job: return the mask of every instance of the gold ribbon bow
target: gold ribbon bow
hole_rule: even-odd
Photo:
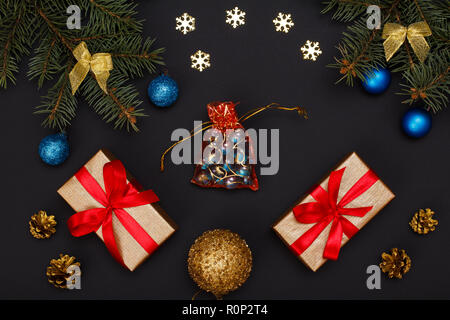
[[[386,23],[383,30],[382,38],[386,39],[383,44],[385,52],[386,60],[389,61],[394,54],[401,46],[407,38],[414,52],[420,61],[423,63],[430,49],[430,48],[424,37],[432,35],[432,32],[428,25],[425,21],[421,21],[412,24],[407,27],[394,23]]]
[[[90,70],[94,73],[96,79],[101,89],[107,94],[107,80],[110,74],[109,71],[113,69],[113,65],[111,55],[108,53],[97,53],[91,56],[89,51],[85,42],[81,42],[73,51],[73,54],[78,61],[70,73],[69,76],[72,88],[72,94],[74,95],[80,85]]]

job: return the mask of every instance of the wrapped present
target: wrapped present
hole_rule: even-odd
[[[131,271],[135,269],[155,250],[174,233],[177,227],[158,204],[159,199],[152,190],[144,190],[125,169],[122,163],[106,150],[100,150],[72,177],[57,191],[77,213],[70,217],[68,221],[68,226],[72,235],[78,237],[94,232],[102,239],[110,253],[118,262]]]
[[[384,207],[395,197],[391,191],[359,157],[356,153],[352,153],[342,162],[308,194],[302,197],[274,224],[273,229],[299,259],[312,270],[315,271],[329,259],[334,260],[338,258],[340,248],[380,211]]]

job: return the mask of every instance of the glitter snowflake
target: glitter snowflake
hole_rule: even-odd
[[[303,45],[300,49],[303,54],[303,59],[305,60],[309,60],[316,61],[317,58],[322,52],[319,46],[319,42],[312,42],[308,40],[307,40],[304,46]]]
[[[292,21],[291,14],[278,13],[278,15],[273,21],[276,31],[288,33],[290,29],[294,26],[294,22]]]
[[[238,7],[233,8],[235,9],[230,10],[226,10],[226,23],[230,24],[233,28],[235,28],[241,25],[245,25],[245,17],[246,13],[238,8]]]
[[[210,55],[200,50],[198,50],[195,54],[191,55],[191,67],[201,72],[205,69],[209,67],[210,67]]]
[[[182,13],[184,14],[176,18],[176,30],[177,30],[184,34],[188,34],[187,33],[195,30],[195,18],[191,16],[187,13]]]

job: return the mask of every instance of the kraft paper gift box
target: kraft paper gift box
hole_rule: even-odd
[[[132,221],[127,217],[128,230],[122,223],[117,216],[117,210],[112,209],[112,232],[114,236],[118,253],[122,260],[115,258],[127,268],[131,271],[135,270],[142,262],[148,258],[150,254],[171,236],[178,227],[167,215],[157,202],[157,197],[153,194],[156,200],[149,204],[140,205],[128,208],[120,208],[126,212],[120,211],[123,215],[132,217]],[[102,204],[87,191],[78,178],[79,173],[83,171],[84,174],[92,177],[102,189],[100,193],[105,191],[104,168],[105,164],[110,164],[119,162],[109,151],[101,149],[87,163],[57,191],[77,213],[87,210],[97,208],[106,208]],[[128,171],[123,169],[126,175],[125,181],[137,191],[141,193],[142,189]],[[140,236],[144,238],[144,242],[138,242],[128,231],[130,223],[132,228],[141,232]],[[106,244],[102,230],[103,224],[95,232]],[[74,215],[68,221],[69,229],[71,229],[70,222]],[[144,247],[140,244],[144,243]]]
[[[341,246],[346,244],[351,237],[362,228],[382,209],[395,197],[391,191],[361,159],[356,153],[351,153],[325,178],[309,193],[301,198],[290,208],[284,214],[273,226],[274,231],[300,260],[313,271],[317,270],[329,259],[337,260]]]

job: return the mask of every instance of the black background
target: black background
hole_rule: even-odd
[[[146,97],[146,89],[153,75],[136,81],[149,117],[138,121],[141,131],[137,134],[114,130],[97,116],[86,103],[79,102],[77,116],[68,132],[71,146],[71,156],[62,166],[54,168],[43,164],[36,153],[39,141],[53,131],[40,127],[41,116],[31,114],[46,90],[37,91],[36,83],[26,80],[26,62],[22,66],[17,85],[0,92],[2,118],[1,135],[2,200],[0,238],[1,249],[0,298],[24,299],[190,299],[197,289],[187,273],[186,258],[190,244],[206,229],[229,228],[246,239],[253,253],[254,265],[251,276],[242,288],[228,295],[227,299],[346,299],[449,298],[449,209],[450,114],[446,111],[433,118],[433,129],[425,139],[412,140],[404,136],[399,126],[401,116],[407,108],[398,94],[400,77],[394,75],[390,90],[379,96],[368,95],[358,85],[353,88],[334,84],[339,72],[325,67],[332,60],[345,25],[331,21],[330,15],[320,15],[320,1],[281,0],[275,1],[210,1],[155,0],[140,2],[138,10],[145,20],[144,34],[158,37],[157,45],[167,47],[165,58],[170,74],[180,85],[180,97],[175,105],[164,110],[151,106]],[[164,208],[181,228],[133,274],[116,263],[95,234],[76,239],[70,235],[65,223],[73,211],[55,191],[100,148],[109,148],[142,184],[156,191]],[[159,173],[159,156],[170,143],[170,135],[175,128],[192,129],[193,120],[207,120],[206,103],[215,100],[233,100],[242,102],[237,109],[241,114],[248,110],[274,101],[287,105],[302,105],[308,109],[311,118],[307,121],[287,112],[269,111],[246,122],[246,128],[280,128],[280,170],[276,176],[259,176],[260,190],[256,192],[246,190],[234,191],[202,189],[190,183],[193,171],[192,165],[175,166],[168,162],[166,173]],[[270,226],[295,200],[351,151],[356,151],[398,196],[344,247],[337,262],[328,262],[315,273],[306,268],[275,235]],[[392,247],[405,248],[412,259],[412,269],[403,280],[392,280],[382,277],[382,290],[368,290],[366,268],[379,262],[381,253]],[[47,283],[45,271],[50,259],[57,257],[60,252],[75,255],[82,263],[82,290],[58,290]],[[55,215],[59,223],[56,234],[50,240],[36,240],[28,232],[28,222],[31,215],[41,209]],[[438,230],[428,236],[418,236],[410,230],[408,223],[415,210],[427,207],[434,209],[439,220]],[[211,53],[212,67],[201,73],[190,68],[190,55],[199,49]],[[316,62],[301,60],[299,49],[307,40],[319,41],[323,52]],[[295,25],[288,34],[275,32],[272,20],[278,12],[292,13]],[[196,31],[185,36],[175,30],[175,18],[185,12],[196,18]],[[246,24],[236,29],[225,23],[225,11],[236,5],[246,12]]]

